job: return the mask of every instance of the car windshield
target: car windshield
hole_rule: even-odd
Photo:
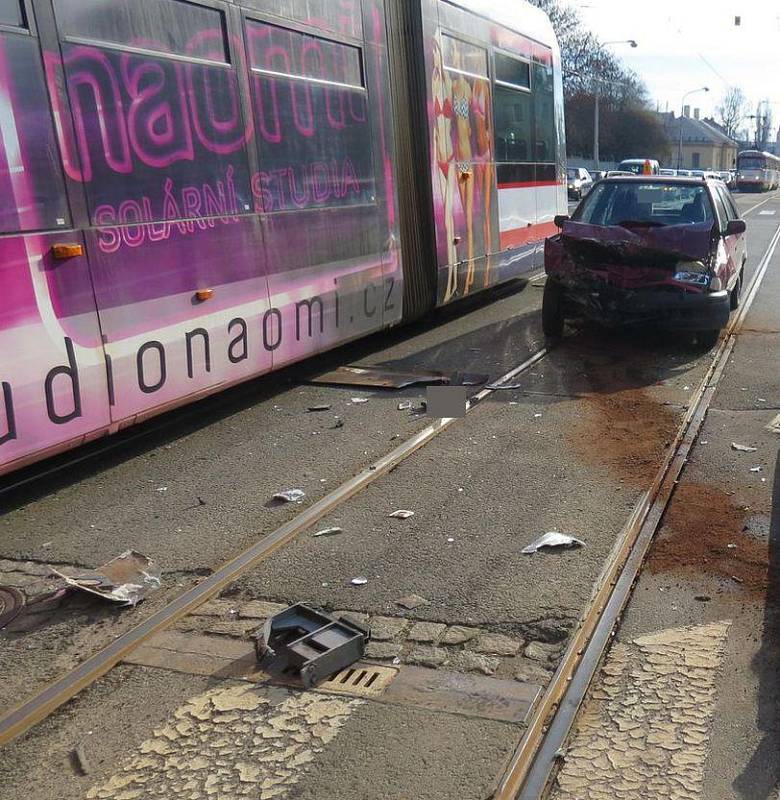
[[[577,176],[576,170],[572,169],[567,169],[567,175],[568,179],[575,179]]]
[[[624,226],[650,227],[714,222],[711,202],[704,186],[695,186],[645,182],[613,182],[597,184],[572,218],[580,222],[602,226]]]
[[[743,157],[739,159],[739,169],[762,169],[766,168],[766,164],[765,159],[759,156],[749,156],[747,157]]]

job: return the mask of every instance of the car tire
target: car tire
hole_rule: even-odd
[[[544,335],[551,339],[557,339],[562,336],[565,322],[564,306],[565,294],[563,287],[555,281],[548,278],[545,284],[542,308],[542,326]]]
[[[720,338],[721,330],[719,329],[710,329],[708,330],[698,331],[696,334],[696,339],[700,347],[705,350],[709,350],[715,346]]]
[[[734,311],[738,309],[740,304],[743,279],[743,275],[741,271],[734,286],[729,295],[730,303],[730,310]]]

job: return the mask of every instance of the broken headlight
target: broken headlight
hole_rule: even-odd
[[[709,269],[705,263],[701,261],[692,261],[688,262],[680,262],[677,266],[677,270],[673,277],[674,281],[705,287],[709,285],[710,281]]]

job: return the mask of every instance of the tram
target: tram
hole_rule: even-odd
[[[737,159],[737,188],[741,191],[768,191],[780,187],[780,157],[764,152],[753,150],[739,152]]]
[[[520,0],[0,0],[0,469],[1,474],[361,336],[408,321],[533,270],[541,264],[543,240],[554,231],[553,217],[567,211],[562,86],[558,47],[547,15]]]

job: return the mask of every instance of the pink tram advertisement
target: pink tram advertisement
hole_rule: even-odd
[[[0,474],[181,404],[411,317],[411,285],[426,286],[413,316],[532,271],[554,214],[564,211],[562,105],[557,50],[546,16],[522,3],[446,2],[439,0],[192,0],[0,0]],[[413,171],[413,180],[425,184],[413,203],[398,178],[406,145],[422,147],[429,169]],[[396,16],[414,13],[417,37],[404,56],[392,56]],[[403,90],[416,76],[423,78],[428,97],[416,108],[398,106]],[[408,247],[403,231],[417,225],[429,239],[428,258]]]

